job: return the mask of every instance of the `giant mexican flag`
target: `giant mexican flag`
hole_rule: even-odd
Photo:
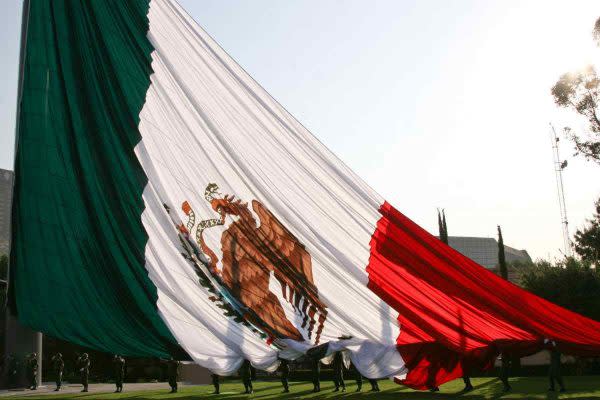
[[[294,359],[306,353],[318,357],[345,350],[361,373],[370,378],[394,377],[415,388],[428,388],[462,375],[465,369],[487,367],[501,351],[520,356],[540,350],[545,339],[554,339],[562,353],[600,355],[600,324],[540,299],[503,280],[437,240],[390,205],[336,157],[244,71],[174,0],[35,0],[25,9],[11,264],[11,297],[20,322],[52,336],[115,354],[187,358],[221,375],[233,374],[246,358],[259,369],[274,370],[279,358]]]

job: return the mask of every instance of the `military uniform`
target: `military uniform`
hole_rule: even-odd
[[[119,355],[115,355],[113,361],[114,366],[115,370],[115,377],[116,393],[123,392],[123,385],[125,369],[125,359]]]
[[[171,388],[171,393],[176,393],[178,390],[178,383],[177,385],[179,374],[179,369],[180,363],[176,360],[172,359],[168,361],[168,378],[169,384]]]
[[[213,385],[215,389],[214,394],[220,394],[220,388],[219,375],[215,374],[211,374],[212,382]]]
[[[549,379],[550,384],[549,391],[555,391],[555,381],[559,384],[561,393],[565,391],[564,383],[562,378],[561,369],[561,353],[554,346],[550,350],[550,356]]]
[[[510,366],[511,362],[507,353],[501,353],[501,361],[500,380],[502,381],[504,388],[503,388],[505,392],[509,391],[512,389],[508,381],[510,372]]]
[[[8,385],[12,388],[17,386],[17,379],[18,373],[19,363],[16,357],[12,354],[8,356],[7,365],[7,381]]]
[[[339,391],[341,386],[342,391],[346,391],[346,388],[343,376],[343,356],[341,352],[336,352],[334,356],[332,364],[333,364],[334,379],[334,383],[335,387],[334,391]]]
[[[85,353],[79,357],[77,363],[80,370],[81,382],[83,386],[82,392],[88,392],[89,378],[90,360],[88,355],[89,354]]]
[[[462,390],[465,392],[469,392],[473,390],[474,388],[472,385],[470,378],[470,376],[465,374],[462,379],[465,385],[465,388]]]
[[[280,368],[281,372],[281,380],[283,387],[284,388],[283,393],[289,393],[289,383],[288,381],[290,372],[290,368],[288,360],[281,360]]]
[[[363,378],[360,372],[355,368],[355,379],[357,386],[356,392],[360,392],[362,390]]]
[[[249,394],[253,393],[253,389],[251,377],[251,365],[249,360],[244,360],[239,372],[240,375],[242,379],[243,385],[244,383],[245,392],[243,393]]]
[[[64,361],[61,353],[57,353],[51,360],[53,364],[54,371],[56,375],[56,387],[55,391],[60,391],[62,386],[62,379],[64,368]]]
[[[380,389],[378,385],[378,381],[375,379],[368,379],[369,382],[371,386],[371,391],[378,392],[380,391]]]
[[[27,363],[27,371],[28,379],[30,383],[30,389],[33,390],[37,390],[37,378],[38,368],[37,355],[38,354],[34,353],[29,356]]]
[[[318,359],[313,359],[312,362],[312,381],[314,388],[313,387],[313,392],[320,392],[320,360]]]

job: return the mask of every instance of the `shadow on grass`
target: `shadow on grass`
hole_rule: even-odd
[[[405,400],[452,399],[456,398],[476,400],[491,399],[535,399],[543,400],[566,399],[600,399],[600,377],[566,377],[568,393],[547,392],[548,384],[547,377],[511,378],[513,389],[510,393],[502,393],[502,383],[496,378],[473,378],[474,392],[462,393],[463,381],[457,380],[441,386],[441,391],[436,393],[415,391],[386,381],[380,381],[382,392],[369,392],[367,387],[364,392],[355,392],[357,386],[352,382],[348,383],[347,392],[333,392],[333,384],[329,382],[322,382],[322,392],[312,393],[312,385],[306,382],[290,382],[291,393],[283,394],[280,382],[255,382],[255,394],[249,395],[243,394],[243,387],[240,382],[229,381],[222,385],[222,395],[212,395],[212,386],[182,386],[178,394],[169,394],[167,389],[163,390],[136,391],[128,392],[126,387],[122,394],[92,392],[88,393],[67,393],[55,395],[12,396],[8,399],[49,400],[69,398],[82,400],[111,399],[134,400],[166,399],[175,400],[220,399],[232,400],[258,399],[262,400],[273,399],[334,399]]]

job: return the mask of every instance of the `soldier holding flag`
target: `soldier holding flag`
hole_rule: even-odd
[[[53,365],[54,371],[56,375],[56,386],[55,391],[60,391],[62,386],[62,377],[64,369],[64,361],[62,357],[62,354],[59,352],[52,357],[51,361]]]
[[[87,353],[83,353],[77,360],[77,364],[79,369],[81,378],[81,382],[83,386],[82,392],[88,392],[89,378],[90,361],[89,357]]]

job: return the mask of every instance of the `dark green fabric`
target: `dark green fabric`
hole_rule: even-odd
[[[146,36],[149,26],[147,15],[149,6],[147,0],[32,0],[30,6],[15,166],[15,189],[13,209],[13,237],[11,257],[11,293],[19,320],[24,324],[52,336],[103,351],[131,356],[167,356],[178,352],[175,340],[156,311],[157,291],[145,270],[144,249],[148,238],[140,219],[144,208],[142,195],[147,179],[133,151],[140,138],[138,129],[139,117],[150,82],[152,47]]]

